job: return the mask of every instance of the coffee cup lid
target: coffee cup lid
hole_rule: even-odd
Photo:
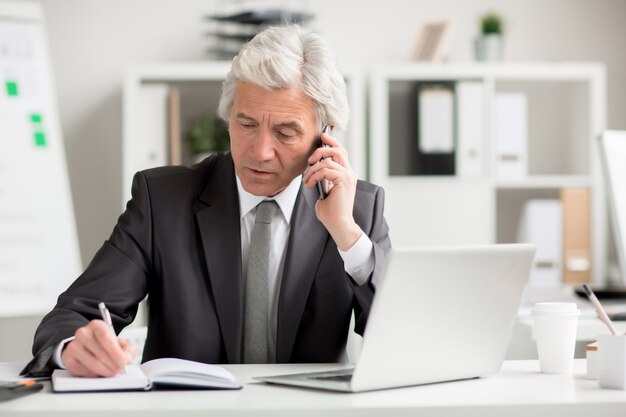
[[[572,302],[540,302],[534,304],[533,310],[533,314],[540,314],[538,315],[547,314],[580,314],[580,310],[578,308],[576,303]]]

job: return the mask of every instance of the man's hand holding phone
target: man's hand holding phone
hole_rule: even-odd
[[[310,166],[304,175],[303,182],[309,188],[317,187],[320,181],[328,180],[328,197],[318,200],[316,207],[316,215],[329,232],[340,250],[346,251],[361,237],[362,231],[353,219],[353,208],[356,190],[357,178],[349,163],[347,152],[343,146],[334,138],[327,133],[321,133],[320,138],[324,146],[316,148],[307,161]]]

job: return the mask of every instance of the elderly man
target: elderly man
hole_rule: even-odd
[[[84,272],[59,298],[56,307],[43,319],[35,335],[33,358],[24,371],[32,375],[43,375],[60,366],[79,376],[111,376],[119,372],[137,352],[133,346],[115,337],[100,316],[97,303],[102,302],[109,308],[116,333],[133,321],[140,301],[149,294],[148,332],[142,360],[169,356],[209,363],[330,362],[343,360],[352,310],[356,318],[355,330],[362,335],[390,239],[383,215],[384,196],[381,188],[356,179],[345,150],[331,134],[321,133],[324,126],[331,126],[331,133],[346,126],[348,111],[345,84],[324,41],[317,35],[295,25],[267,29],[250,41],[235,58],[224,85],[218,112],[229,125],[231,152],[212,156],[194,167],[164,167],[137,172],[132,184],[132,197],[109,238]],[[316,183],[326,179],[330,189],[326,198],[320,199]]]

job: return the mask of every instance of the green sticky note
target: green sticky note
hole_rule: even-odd
[[[30,116],[32,124],[33,123],[41,123],[42,121],[42,116],[39,114],[34,113]]]
[[[46,146],[46,142],[45,133],[41,132],[36,132],[34,133],[35,145],[41,147]]]
[[[13,81],[7,81],[6,84],[6,89],[8,96],[18,96],[18,87],[17,82]]]

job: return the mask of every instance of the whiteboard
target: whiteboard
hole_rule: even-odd
[[[615,241],[617,255],[620,268],[622,284],[626,284],[626,170],[626,131],[621,132],[617,131],[608,131],[603,134],[601,139],[603,162],[605,175],[609,196],[611,219]]]
[[[52,82],[43,15],[39,4],[27,2],[0,1],[0,316],[18,316],[43,314],[53,307],[59,294],[77,277],[82,268],[62,138]]]

